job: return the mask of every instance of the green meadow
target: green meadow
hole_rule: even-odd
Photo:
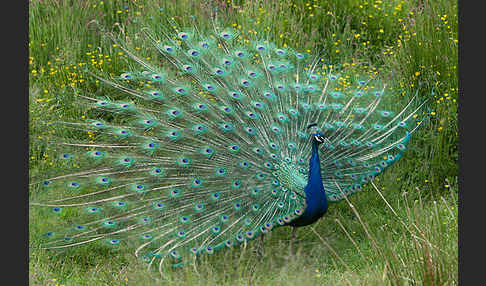
[[[220,27],[231,27],[238,31],[240,41],[244,44],[255,38],[267,39],[280,46],[321,55],[326,65],[354,69],[358,72],[385,79],[391,92],[404,97],[416,93],[428,103],[429,117],[414,135],[405,156],[356,195],[330,206],[328,213],[316,224],[298,229],[295,256],[289,256],[290,228],[278,228],[265,236],[262,258],[256,255],[257,243],[253,242],[245,246],[203,257],[193,266],[167,270],[163,278],[155,269],[147,270],[144,262],[136,259],[130,251],[121,249],[115,251],[93,246],[85,246],[61,252],[40,249],[38,236],[46,231],[46,223],[39,208],[31,207],[29,213],[29,285],[458,285],[458,167],[457,134],[458,61],[457,2],[448,0],[420,1],[377,0],[305,1],[191,1],[179,0],[81,1],[31,0],[29,5],[29,169],[31,177],[37,177],[57,167],[57,161],[50,156],[51,147],[41,142],[50,133],[42,122],[79,120],[89,116],[88,111],[73,98],[77,90],[103,90],[82,70],[89,68],[102,70],[108,74],[118,74],[127,67],[126,55],[115,45],[101,35],[99,26],[127,38],[138,33],[144,24],[159,32],[166,31],[164,19],[169,17],[182,26],[197,25],[200,30],[210,29],[214,17]],[[65,130],[55,130],[58,135],[72,137],[80,136]],[[30,188],[30,199],[40,195],[35,188]]]

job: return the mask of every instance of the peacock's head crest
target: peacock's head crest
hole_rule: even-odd
[[[324,143],[324,142],[326,139],[324,134],[319,131],[321,130],[317,127],[317,123],[312,123],[307,126],[307,129],[310,130],[312,138],[312,140],[316,142],[318,144]]]

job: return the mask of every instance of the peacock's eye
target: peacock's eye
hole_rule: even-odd
[[[325,139],[324,138],[322,135],[319,134],[314,136],[315,140],[316,140],[321,143],[323,143]]]

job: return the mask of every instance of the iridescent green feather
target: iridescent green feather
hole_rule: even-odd
[[[171,34],[154,34],[145,30],[146,38],[140,39],[147,52],[158,52],[159,58],[151,62],[135,52],[130,53],[134,68],[115,77],[101,73],[94,75],[124,100],[115,101],[82,95],[91,108],[111,117],[94,118],[79,122],[59,122],[63,127],[81,133],[85,140],[51,139],[59,152],[56,169],[61,171],[38,182],[43,194],[34,204],[46,206],[50,214],[61,214],[68,209],[76,220],[75,225],[60,230],[55,227],[45,235],[47,248],[61,248],[87,243],[96,243],[119,248],[136,244],[135,253],[150,263],[177,265],[193,262],[195,257],[241,244],[293,220],[305,211],[306,201],[304,190],[307,183],[307,166],[311,152],[311,132],[320,131],[325,135],[326,142],[320,146],[321,170],[327,197],[331,201],[340,201],[345,195],[358,192],[367,183],[400,158],[421,118],[416,115],[420,109],[414,98],[410,104],[397,108],[394,94],[379,80],[363,77],[346,70],[331,70],[311,55],[275,45],[257,38],[249,44],[239,41],[235,30],[220,28],[201,34],[197,29],[178,29]],[[124,49],[131,50],[131,45],[118,42]],[[306,128],[311,123],[317,124],[311,131]]]

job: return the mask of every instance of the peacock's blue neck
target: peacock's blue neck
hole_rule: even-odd
[[[320,162],[318,150],[318,143],[313,140],[312,147],[312,153],[309,162],[309,171],[307,184],[304,189],[306,200],[306,208],[303,214],[297,219],[291,222],[289,225],[294,226],[305,226],[313,223],[325,214],[328,208],[328,202],[322,182]]]

